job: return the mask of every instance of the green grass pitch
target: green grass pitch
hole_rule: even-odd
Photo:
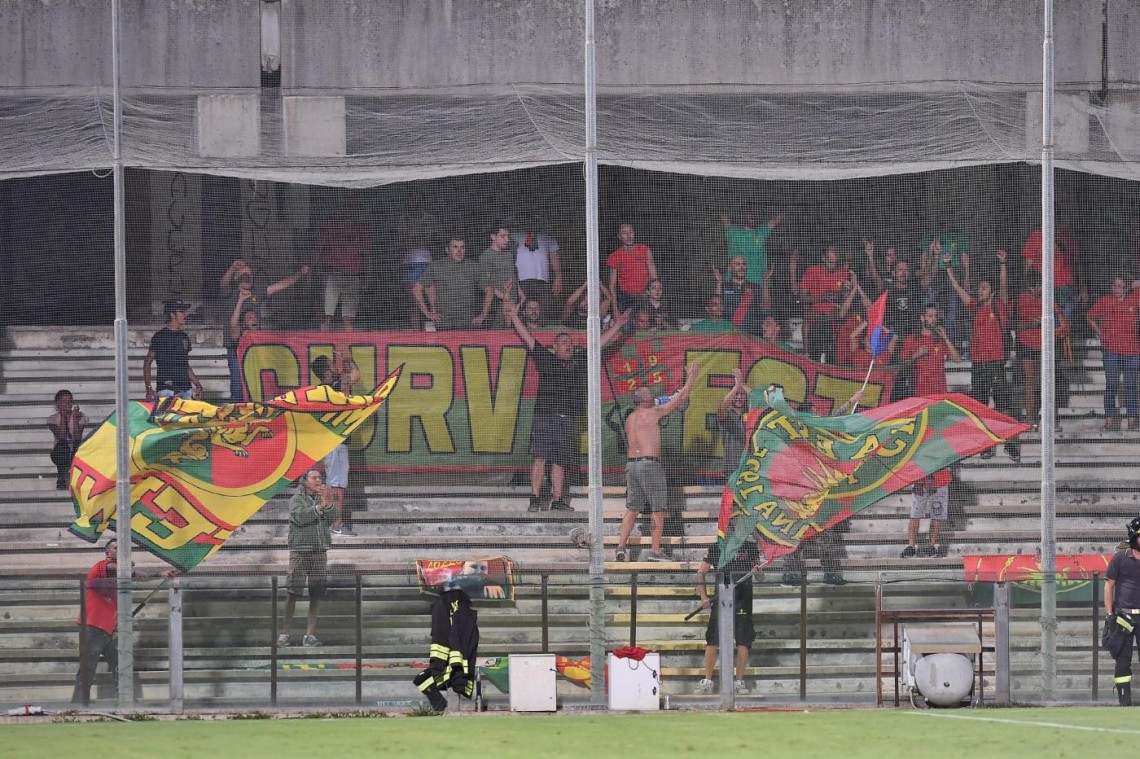
[[[288,759],[295,757],[492,757],[506,759],[615,757],[623,759],[678,757],[772,757],[866,759],[965,757],[1047,758],[1129,755],[1140,740],[1140,727],[1132,710],[1106,706],[1015,709],[897,710],[854,709],[765,711],[724,713],[692,711],[636,714],[593,713],[545,715],[494,713],[422,717],[319,719],[164,720],[133,722],[6,724],[0,727],[0,754],[8,759],[56,757],[83,759],[115,758]]]

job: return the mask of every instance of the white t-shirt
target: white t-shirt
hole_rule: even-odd
[[[534,248],[526,246],[527,233],[515,233],[511,238],[517,243],[516,266],[519,280],[537,280],[550,281],[550,273],[549,256],[559,251],[557,241],[551,236],[539,233],[534,235]]]

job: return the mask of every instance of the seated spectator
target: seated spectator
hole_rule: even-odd
[[[794,279],[799,256],[794,253],[791,263],[793,281],[798,281],[797,290],[804,305],[803,338],[805,353],[810,360],[826,362],[833,359],[835,336],[836,320],[840,303],[851,286],[850,273],[846,265],[841,265],[839,249],[830,245],[825,251],[822,263],[809,267],[799,280]]]
[[[644,332],[656,330],[650,311],[643,305],[635,305],[632,310],[629,329],[633,332]]]
[[[229,278],[238,285],[227,298],[225,302],[228,329],[224,330],[223,344],[227,352],[227,360],[230,376],[230,401],[236,404],[243,401],[242,381],[240,368],[238,364],[237,347],[240,334],[260,328],[268,298],[293,286],[302,278],[308,276],[310,269],[306,264],[296,273],[264,287],[256,285],[252,270],[239,259],[231,268],[232,272],[237,266],[237,272],[233,277],[225,276],[221,279],[224,286]],[[234,330],[235,316],[239,327],[244,323],[243,312],[254,312],[254,320],[247,329]]]
[[[775,345],[788,352],[798,354],[800,351],[796,346],[781,340],[781,326],[778,320],[770,315],[765,317],[761,324],[760,338]]]
[[[587,282],[583,282],[568,298],[562,312],[563,323],[568,329],[577,330],[585,330],[587,325],[588,313]],[[604,285],[601,285],[600,292],[599,317],[603,328],[611,321],[610,311],[612,304],[609,294]]]
[[[371,255],[372,235],[367,225],[353,220],[347,211],[337,211],[320,231],[313,264],[325,274],[324,306],[320,326],[321,331],[328,331],[339,304],[344,332],[353,332],[362,281],[367,278],[367,270]]]
[[[548,326],[544,318],[542,303],[537,300],[527,300],[519,305],[520,310],[519,315],[523,324],[529,332],[545,330]]]
[[[939,543],[940,532],[942,524],[947,521],[949,510],[949,486],[952,481],[952,474],[950,468],[943,468],[912,485],[912,502],[908,530],[908,543],[901,554],[901,558],[910,558],[918,555],[923,556],[938,557],[946,555],[945,546]],[[920,521],[924,518],[930,518],[928,541],[920,550],[917,546]]]
[[[1137,331],[1140,326],[1140,280],[1134,280],[1129,286],[1123,276],[1116,276],[1112,284],[1112,292],[1099,298],[1087,313],[1087,321],[1101,343],[1105,377],[1104,408],[1105,417],[1104,430],[1116,432],[1121,429],[1117,398],[1122,374],[1129,431],[1140,429],[1140,409],[1137,398],[1137,382],[1140,371],[1140,338]]]
[[[618,236],[623,244],[607,258],[607,265],[610,271],[609,289],[616,302],[617,311],[623,312],[633,306],[636,300],[644,296],[649,282],[658,278],[657,272],[652,252],[647,245],[635,242],[635,230],[631,224],[625,223],[619,227]]]
[[[661,330],[676,330],[678,326],[677,322],[671,315],[667,304],[665,301],[664,286],[660,279],[653,279],[648,284],[645,295],[640,304],[649,314],[653,329]]]
[[[722,297],[725,311],[729,319],[738,330],[752,334],[759,334],[763,314],[768,313],[771,307],[771,296],[767,281],[773,271],[768,270],[761,286],[747,280],[748,266],[744,256],[737,255],[730,259],[727,279],[719,270],[714,268],[715,293]]]
[[[49,457],[57,469],[56,490],[67,489],[71,465],[76,451],[82,441],[84,430],[87,424],[87,419],[78,404],[74,404],[73,394],[68,389],[60,389],[55,395],[54,400],[56,412],[47,418],[46,423],[54,437],[54,444]]]
[[[722,298],[717,295],[712,295],[708,300],[706,308],[707,317],[691,325],[689,331],[695,333],[714,334],[735,332],[736,329],[732,322],[724,318],[724,308]]]
[[[474,327],[476,312],[473,301],[477,290],[483,292],[479,285],[481,270],[477,262],[466,258],[466,246],[464,238],[456,236],[449,240],[446,257],[432,262],[413,288],[413,295],[421,313],[438,330],[468,329]]]
[[[1020,368],[1020,378],[1025,418],[1036,430],[1039,426],[1040,414],[1037,395],[1042,345],[1041,327],[1042,323],[1041,278],[1036,272],[1029,272],[1025,290],[1018,295],[1016,318],[1016,351]],[[1055,325],[1055,335],[1067,334],[1068,324],[1059,306],[1054,303]],[[1059,421],[1056,426],[1057,431],[1062,430]]]

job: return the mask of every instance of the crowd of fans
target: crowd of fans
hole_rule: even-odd
[[[945,391],[945,361],[971,360],[971,396],[1035,424],[1039,417],[1041,230],[1030,233],[1019,254],[977,249],[960,229],[937,229],[914,241],[874,241],[869,235],[855,248],[824,244],[817,255],[793,246],[786,256],[771,256],[768,245],[784,216],[774,212],[761,224],[759,214],[747,210],[735,217],[722,214],[726,257],[702,268],[706,281],[665,282],[649,245],[638,241],[635,226],[623,222],[614,231],[618,245],[603,254],[600,309],[604,328],[620,313],[630,312],[627,330],[641,332],[684,330],[704,334],[743,333],[801,352],[805,357],[845,368],[866,369],[872,360],[866,316],[872,302],[885,292],[887,341],[875,363],[899,368],[894,397]],[[408,314],[405,327],[411,330],[511,329],[506,309],[515,309],[528,330],[582,330],[587,319],[586,281],[566,288],[558,239],[544,230],[492,223],[474,256],[463,236],[449,238],[441,256],[418,246],[403,255],[403,292],[388,290],[392,312]],[[1140,364],[1140,340],[1137,336],[1138,281],[1122,271],[1110,291],[1092,304],[1077,239],[1063,228],[1057,231],[1054,258],[1055,329],[1061,358],[1072,358],[1070,330],[1085,326],[1102,341],[1106,372],[1105,429],[1140,428],[1136,385]],[[321,230],[311,260],[293,274],[273,282],[258,282],[246,261],[236,260],[220,281],[232,375],[236,377],[236,345],[242,334],[262,324],[264,304],[274,295],[313,275],[321,278],[320,330],[331,330],[338,312],[341,329],[354,330],[362,285],[369,272],[372,242],[367,226],[335,213]],[[670,292],[707,292],[703,313],[679,313]],[[232,398],[240,401],[240,382],[233,383]],[[801,340],[789,344],[799,324]]]

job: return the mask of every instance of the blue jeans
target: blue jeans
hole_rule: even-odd
[[[227,348],[227,361],[230,378],[230,399],[232,403],[240,403],[244,401],[244,396],[239,362],[236,348]]]
[[[1106,417],[1117,417],[1117,398],[1121,373],[1124,378],[1125,404],[1129,418],[1140,417],[1137,394],[1137,379],[1140,372],[1140,356],[1125,355],[1103,352],[1103,360],[1105,376],[1104,409]]]

